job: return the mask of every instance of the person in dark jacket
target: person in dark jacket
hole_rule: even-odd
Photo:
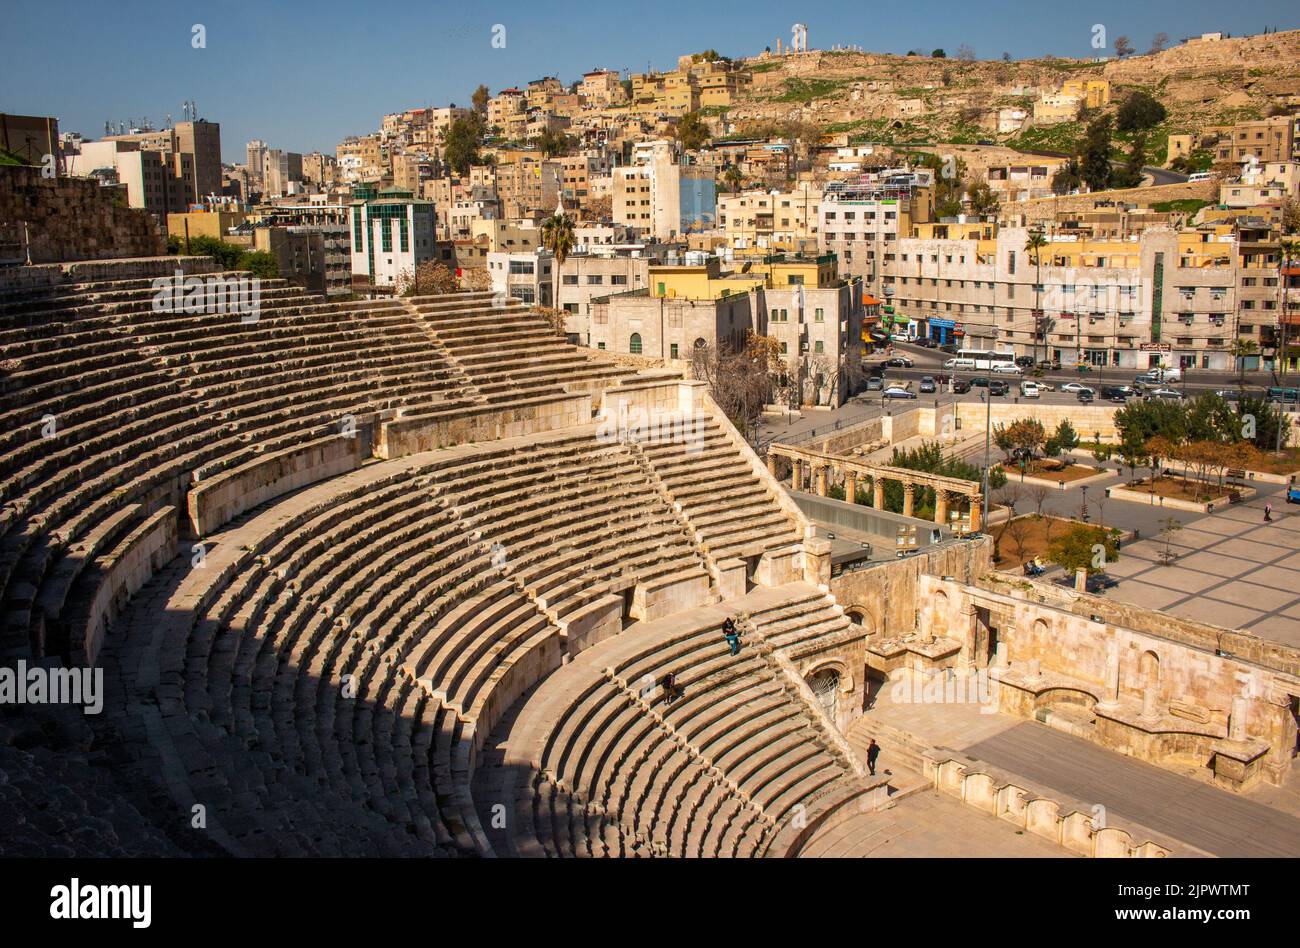
[[[739,633],[734,621],[730,616],[724,621],[722,629],[724,636],[730,648],[730,654],[734,656],[739,653]]]
[[[876,763],[880,752],[880,748],[873,738],[871,740],[866,753],[869,770],[873,777],[876,773]]]

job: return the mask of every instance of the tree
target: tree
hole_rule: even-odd
[[[533,139],[535,146],[542,150],[546,157],[554,157],[567,151],[573,145],[573,138],[561,132],[546,127],[542,133]]]
[[[1258,353],[1259,347],[1255,341],[1238,337],[1233,343],[1230,351],[1237,364],[1239,372],[1239,386],[1244,388],[1244,375],[1246,359]]]
[[[1291,196],[1283,199],[1281,210],[1281,216],[1283,232],[1287,234],[1295,234],[1300,232],[1300,197]]]
[[[1109,188],[1113,172],[1110,157],[1112,130],[1112,118],[1104,113],[1092,121],[1087,128],[1081,165],[1081,175],[1092,191],[1105,190]]]
[[[566,214],[554,214],[542,223],[541,234],[542,246],[551,251],[555,261],[554,286],[561,286],[560,273],[562,266],[574,245],[574,219]]]
[[[1099,526],[1075,524],[1049,545],[1049,557],[1072,575],[1083,569],[1089,576],[1103,573],[1107,564],[1116,561],[1119,555],[1115,534]]]
[[[1135,51],[1130,42],[1129,37],[1121,35],[1113,42],[1117,57],[1122,59],[1130,55]]]
[[[1035,518],[1041,520],[1044,515],[1044,510],[1046,502],[1052,490],[1049,486],[1042,484],[1034,484],[1027,487],[1027,493],[1031,502],[1033,503],[1035,511]]]
[[[430,259],[418,265],[408,287],[403,295],[415,296],[432,295],[443,295],[456,292],[459,288],[454,272],[441,262]]]
[[[585,208],[585,216],[591,221],[608,221],[612,219],[612,198],[609,194],[589,199]]]
[[[1079,442],[1079,438],[1076,432],[1068,418],[1061,420],[1055,432],[1055,437],[1062,450],[1071,450],[1078,446]]]
[[[462,118],[453,121],[445,135],[443,159],[456,175],[463,176],[467,174],[470,166],[482,163],[479,153],[482,143],[483,134],[482,123]]]
[[[464,290],[471,292],[485,292],[492,290],[492,278],[486,269],[482,267],[471,267],[462,271],[461,283]]]
[[[971,62],[975,61],[976,57],[974,50],[968,45],[963,43],[958,48],[956,56],[959,61],[967,62]]]
[[[1149,51],[1149,54],[1156,54],[1162,52],[1167,46],[1169,39],[1168,34],[1164,32],[1158,32],[1153,37]]]
[[[1013,445],[1032,458],[1047,440],[1046,432],[1042,424],[1034,418],[1016,420],[1007,428],[1007,435]]]
[[[1117,112],[1115,126],[1119,132],[1144,131],[1157,125],[1167,117],[1167,111],[1162,104],[1143,90],[1135,90],[1126,99]]]
[[[1028,253],[1032,255],[1036,268],[1036,283],[1035,287],[1036,301],[1033,319],[1034,360],[1038,362],[1038,345],[1040,337],[1046,336],[1042,330],[1045,315],[1042,310],[1042,281],[1041,277],[1042,259],[1042,252],[1048,245],[1048,240],[1040,227],[1029,233],[1024,249]]]
[[[1000,205],[997,195],[985,180],[979,180],[966,192],[971,205],[971,213],[978,217],[995,216]]]
[[[1134,188],[1140,186],[1142,181],[1146,162],[1145,145],[1145,135],[1139,133],[1134,136],[1130,144],[1130,149],[1123,167],[1118,171],[1112,170],[1110,186],[1114,188]]]
[[[689,112],[682,116],[676,126],[676,136],[684,148],[690,150],[697,150],[705,146],[710,141],[710,135],[707,127],[702,120],[699,112]]]
[[[480,84],[474,92],[472,96],[472,105],[474,110],[482,116],[486,117],[490,98],[490,91],[486,85]]]
[[[1016,559],[1023,562],[1025,558],[1026,543],[1031,531],[1032,522],[1027,518],[1013,518],[1005,524],[1002,533],[1009,534],[1016,550]],[[1001,533],[997,539],[1001,540]]]
[[[1051,188],[1054,194],[1059,195],[1068,194],[1080,188],[1083,183],[1079,161],[1075,158],[1070,158],[1054,173],[1051,183]]]
[[[1289,323],[1288,314],[1291,295],[1289,291],[1285,291],[1282,300],[1280,341],[1277,351],[1277,358],[1279,382],[1285,385],[1285,378],[1287,373],[1289,348],[1288,336]],[[1293,268],[1300,260],[1300,240],[1283,238],[1279,245],[1279,286],[1286,288],[1289,283],[1285,273]]]
[[[692,378],[707,382],[715,402],[744,436],[749,437],[771,393],[773,374],[781,369],[779,343],[774,339],[757,335],[750,330],[745,345],[738,351],[732,351],[725,343],[716,349],[708,344],[694,347],[691,354]]]
[[[732,194],[737,193],[744,177],[738,166],[731,164],[724,169],[722,177],[729,188]]]
[[[946,57],[946,52],[941,48],[935,48],[931,53],[931,58],[941,59]]]
[[[1005,63],[1012,63],[1012,58],[1009,52],[1004,51],[1002,55],[1002,61]]]

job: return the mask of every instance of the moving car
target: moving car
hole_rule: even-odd
[[[873,375],[867,379],[866,388],[867,391],[879,391],[884,389],[884,381],[882,377],[877,375]]]
[[[1018,356],[1014,361],[1016,365],[1024,369],[1032,369],[1035,364],[1034,358],[1031,356]]]
[[[937,388],[936,382],[934,378],[930,376],[923,376],[920,381],[918,390],[922,393],[931,393],[936,392]]]
[[[1040,388],[1038,383],[1030,380],[1023,380],[1020,384],[1020,393],[1022,397],[1029,398],[1036,398],[1040,397]]]
[[[885,390],[882,394],[883,399],[917,399],[917,394],[900,387],[894,386]]]
[[[959,379],[954,379],[952,382],[952,392],[955,394],[965,394],[970,392],[971,388],[970,383],[965,380]]]
[[[989,386],[990,382],[989,378],[982,376],[975,376],[970,379],[969,383],[971,387],[983,387],[985,388]]]
[[[1021,367],[1013,363],[1014,364],[1001,364],[993,366],[991,371],[996,374],[1011,374],[1020,375],[1024,371]]]
[[[1150,383],[1161,383],[1176,382],[1182,380],[1182,374],[1181,369],[1173,368],[1152,368],[1136,378],[1138,382],[1144,381]]]
[[[1295,403],[1300,400],[1300,389],[1292,388],[1270,387],[1267,392],[1267,399],[1270,401],[1282,401],[1286,403]]]
[[[1090,387],[1080,382],[1068,382],[1060,386],[1060,391],[1070,393],[1080,393],[1085,391],[1091,394],[1095,394],[1094,390]]]
[[[1129,386],[1120,385],[1116,386],[1103,386],[1100,393],[1102,398],[1112,402],[1124,402],[1130,397],[1136,394],[1135,390]]]
[[[1147,393],[1147,399],[1162,399],[1181,400],[1183,396],[1181,392],[1175,390],[1164,388],[1158,388]]]
[[[974,369],[975,365],[974,359],[968,359],[954,358],[946,360],[943,364],[943,368],[950,370]]]
[[[911,368],[914,364],[912,359],[901,356],[894,356],[884,362],[884,365],[888,367],[905,368]]]
[[[999,380],[992,380],[989,385],[989,392],[990,396],[1004,396],[1008,394],[1009,390],[1009,386],[1007,382]]]
[[[1092,389],[1086,387],[1077,392],[1077,400],[1083,404],[1088,404],[1094,402],[1094,394]]]

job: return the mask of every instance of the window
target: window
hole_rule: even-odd
[[[598,274],[588,275],[587,281],[589,285],[599,285],[603,283],[603,276]]]
[[[563,285],[578,285],[578,275],[563,275],[562,279]]]
[[[674,360],[678,359],[679,355],[678,343],[672,343],[670,346],[670,358]]]
[[[603,341],[597,343],[598,350],[605,350],[607,345]]]
[[[632,354],[642,354],[642,340],[639,333],[633,333],[630,338],[629,345],[629,352]]]
[[[824,342],[820,340],[816,340],[814,347],[814,351],[817,353],[824,353]]]
[[[627,285],[628,280],[626,275],[611,275],[611,285]]]
[[[824,312],[823,308],[819,307],[815,309],[815,322],[824,322]]]

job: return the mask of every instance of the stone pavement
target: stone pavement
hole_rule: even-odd
[[[888,809],[856,815],[842,823],[813,836],[800,854],[801,858],[818,858],[1015,857],[1053,858],[1072,857],[1073,853],[1047,840],[1020,830],[1006,822],[932,790],[924,790],[898,799]]]
[[[1027,777],[1077,799],[1091,800],[1106,807],[1107,818],[1126,817],[1167,836],[1177,851],[1177,839],[1220,857],[1300,857],[1300,819],[1245,795],[1238,795],[1141,761],[1116,754],[1083,739],[1053,730],[1036,722],[1028,721],[967,747],[965,754]]]

